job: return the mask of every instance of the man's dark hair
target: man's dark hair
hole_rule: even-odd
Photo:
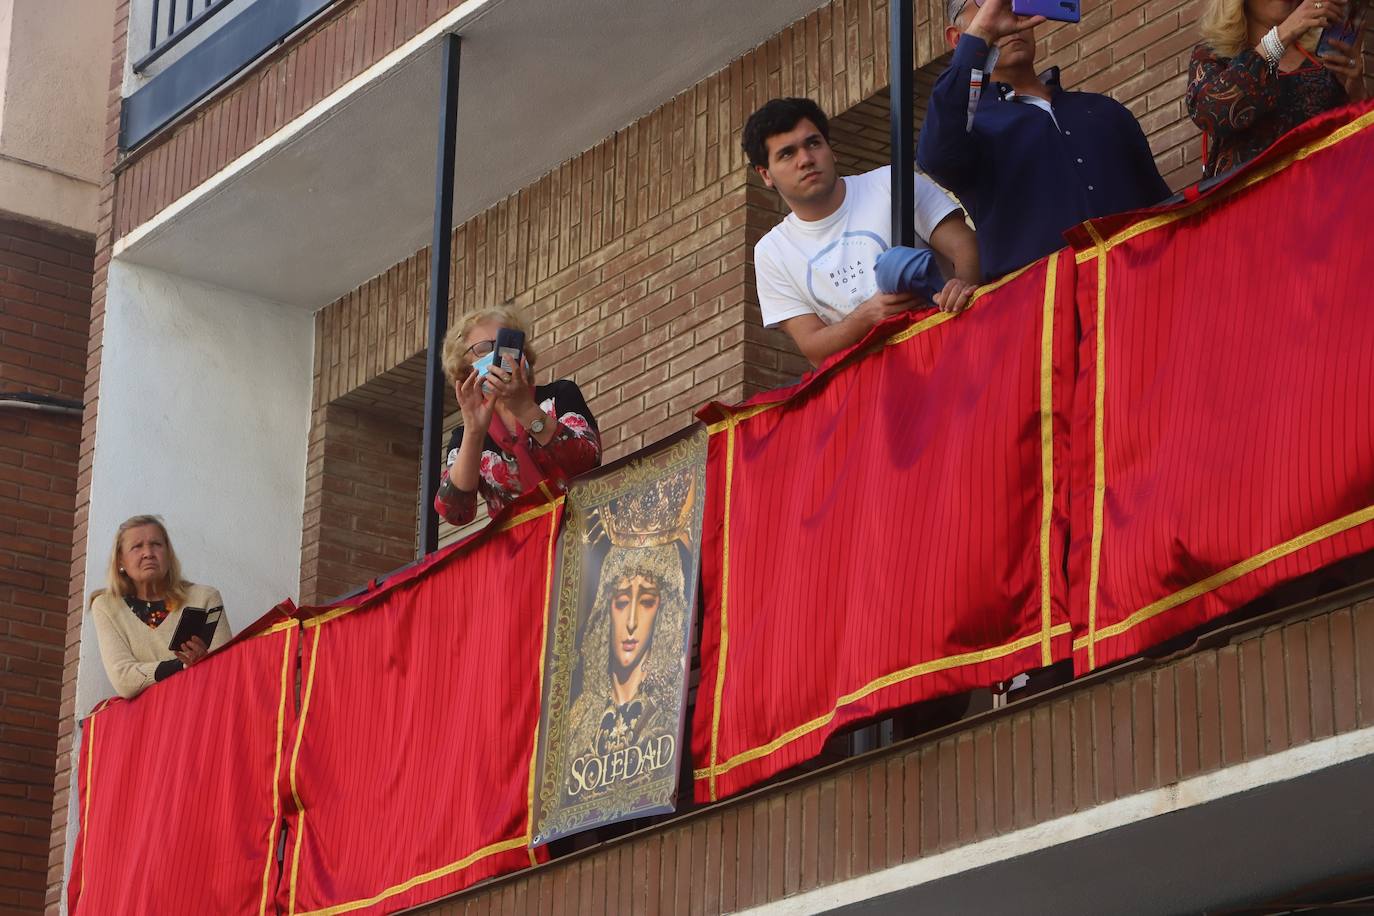
[[[829,142],[828,119],[819,106],[809,98],[776,98],[767,102],[749,117],[742,132],[741,145],[751,165],[759,167],[768,167],[768,153],[766,141],[769,137],[791,131],[803,119],[811,120],[825,139]]]

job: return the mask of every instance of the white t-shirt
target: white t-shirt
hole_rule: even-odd
[[[838,211],[818,221],[803,221],[792,213],[763,237],[755,246],[755,267],[758,292],[764,325],[771,328],[790,318],[814,313],[828,324],[836,323],[877,292],[873,266],[879,254],[891,247],[891,192],[890,167],[883,167],[863,174],[844,178],[846,194]],[[916,174],[915,223],[920,248],[941,221],[960,206],[925,176]]]

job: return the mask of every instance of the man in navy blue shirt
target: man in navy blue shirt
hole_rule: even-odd
[[[1057,67],[1036,76],[1034,29],[1045,17],[1016,17],[1008,0],[948,0],[946,39],[954,50],[953,59],[933,89],[918,148],[919,167],[958,197],[975,224],[984,279],[1006,274],[1064,246],[1063,232],[1089,218],[1153,206],[1171,196],[1138,123],[1124,106],[1101,94],[1066,91],[1060,87]]]

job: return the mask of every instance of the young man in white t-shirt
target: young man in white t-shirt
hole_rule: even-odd
[[[870,329],[889,317],[930,305],[923,298],[908,294],[879,294],[873,269],[877,256],[891,246],[891,187],[889,166],[840,179],[828,137],[828,119],[809,98],[773,99],[751,115],[743,131],[742,145],[751,163],[769,187],[777,191],[792,212],[755,245],[755,272],[764,325],[782,327],[814,365],[861,340]],[[958,204],[922,175],[916,175],[915,220],[919,244],[933,249],[946,274],[954,274],[933,301],[942,311],[959,312],[968,306],[979,279],[977,242]]]

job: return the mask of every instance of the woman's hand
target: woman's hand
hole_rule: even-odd
[[[208,654],[208,649],[203,640],[198,636],[194,636],[173,653],[184,666],[189,668]]]
[[[496,398],[482,391],[483,378],[476,370],[470,370],[467,376],[460,382],[455,383],[454,388],[461,411],[464,429],[469,430],[480,436],[484,436],[490,424]]]
[[[1333,39],[1329,43],[1335,50],[1322,55],[1322,64],[1334,74],[1345,89],[1351,102],[1365,101],[1366,95],[1364,79],[1364,61],[1363,46],[1357,49],[1346,43]]]
[[[495,401],[499,402],[515,417],[529,416],[532,410],[537,410],[533,388],[529,375],[527,363],[522,359],[521,364],[512,371],[507,369],[504,365],[492,367],[486,380]]]
[[[1304,0],[1278,27],[1279,37],[1285,47],[1290,47],[1307,32],[1315,28],[1322,28],[1343,21],[1346,13],[1346,0]]]

